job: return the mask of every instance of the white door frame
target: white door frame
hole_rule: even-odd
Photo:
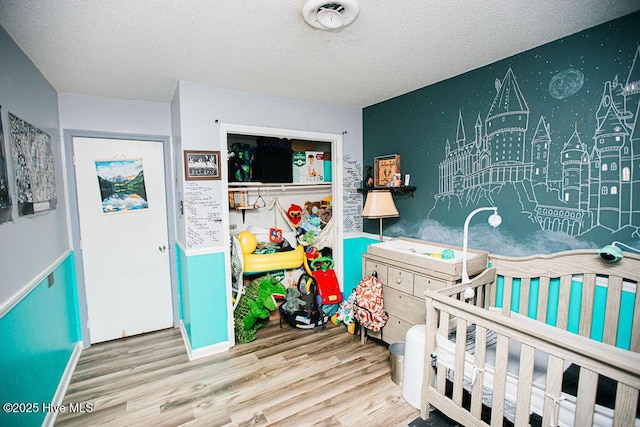
[[[163,143],[167,216],[168,245],[170,265],[172,305],[174,328],[179,326],[179,314],[176,255],[175,247],[176,239],[176,213],[175,190],[173,185],[175,178],[173,166],[171,145],[169,136],[161,136],[74,130],[65,129],[63,134],[64,138],[64,153],[67,205],[69,214],[68,219],[69,238],[74,254],[78,300],[83,347],[87,349],[90,345],[90,335],[84,274],[84,269],[80,247],[80,232],[78,204],[75,171],[75,167],[73,163],[73,139],[77,137],[147,141],[154,141]]]
[[[332,161],[332,188],[331,193],[334,201],[332,215],[334,222],[334,245],[333,252],[335,259],[340,260],[335,265],[336,275],[344,290],[343,241],[343,210],[344,206],[343,193],[343,134],[336,134],[288,129],[281,129],[268,127],[220,123],[220,130],[221,152],[223,161],[221,167],[223,189],[223,194],[228,194],[228,173],[227,156],[228,144],[227,140],[228,134],[236,134],[296,139],[331,143]],[[230,268],[227,268],[226,282],[229,317],[228,321],[229,329],[229,335],[233,340],[235,346],[235,339],[233,330],[232,281]],[[223,203],[223,224],[230,224],[228,197],[222,197]],[[227,267],[231,265],[229,244],[225,246],[225,263]],[[230,242],[230,231],[228,225],[224,229],[224,242]]]

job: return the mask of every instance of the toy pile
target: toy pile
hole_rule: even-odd
[[[308,201],[302,207],[293,203],[286,212],[286,216],[292,227],[296,230],[298,242],[305,246],[317,245],[316,240],[332,219],[332,208],[331,204],[332,200],[331,195],[319,201],[314,202]]]

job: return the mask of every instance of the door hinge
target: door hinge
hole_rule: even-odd
[[[73,166],[76,166],[76,159],[75,155],[76,154],[72,155],[72,162]]]

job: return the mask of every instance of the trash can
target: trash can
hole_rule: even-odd
[[[392,343],[389,347],[390,357],[390,364],[391,378],[394,383],[401,386],[402,384],[404,365],[403,361],[404,357],[405,347],[405,343],[403,342]]]
[[[425,348],[426,324],[419,324],[411,327],[406,334],[406,355],[404,363],[404,370],[403,375],[405,379],[402,385],[402,394],[404,399],[416,409],[420,409],[422,392],[425,357]]]

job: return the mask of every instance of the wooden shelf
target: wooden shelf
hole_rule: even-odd
[[[393,192],[391,193],[409,194],[409,198],[414,196],[414,192],[417,188],[414,186],[401,186],[399,187],[376,187],[358,188],[357,191],[366,195],[369,191],[378,190],[387,190]]]
[[[228,182],[228,187],[238,188],[239,187],[283,187],[281,186],[290,187],[306,187],[310,186],[327,187],[332,187],[332,182],[319,181],[321,182],[303,182],[281,183],[273,183],[251,182]]]

